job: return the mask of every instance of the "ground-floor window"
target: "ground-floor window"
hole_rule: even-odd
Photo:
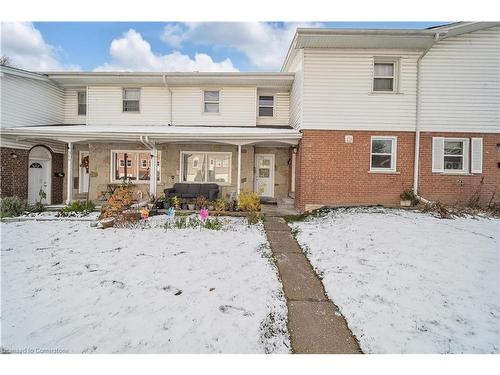
[[[444,171],[466,171],[467,169],[464,160],[465,152],[465,148],[466,139],[444,139]]]
[[[181,182],[188,182],[211,183],[228,184],[231,182],[231,166],[232,152],[209,152],[187,151],[181,151],[180,160],[181,158]]]
[[[396,137],[382,136],[371,136],[371,158],[370,171],[388,171],[392,172],[396,171],[396,161],[397,139]]]
[[[112,181],[117,182],[127,179],[133,182],[149,181],[151,173],[151,154],[147,151],[123,151],[113,150],[111,153],[111,176]],[[158,153],[157,170],[157,180],[160,181],[160,153]]]

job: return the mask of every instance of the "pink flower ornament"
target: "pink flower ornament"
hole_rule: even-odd
[[[207,219],[209,215],[208,209],[204,208],[201,208],[199,214],[199,219],[204,223]]]

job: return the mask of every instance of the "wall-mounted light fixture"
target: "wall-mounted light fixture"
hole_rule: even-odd
[[[18,156],[15,152],[11,152],[10,155],[12,159],[14,159],[18,158]]]

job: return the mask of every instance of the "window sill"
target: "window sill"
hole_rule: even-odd
[[[399,175],[400,173],[400,172],[388,170],[387,171],[379,170],[369,170],[368,173],[373,174],[386,174]]]
[[[392,95],[404,95],[403,93],[395,91],[372,91],[368,93],[370,94],[368,95],[379,95],[383,94]]]
[[[467,172],[433,172],[434,174],[438,174],[446,176],[471,176],[476,175],[476,174],[474,174]],[[477,174],[478,175],[480,175],[481,174]]]

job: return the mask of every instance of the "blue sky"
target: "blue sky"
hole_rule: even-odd
[[[217,23],[174,23],[140,22],[35,22],[2,24],[2,54],[9,56],[13,64],[22,68],[34,70],[112,70],[219,71],[278,71],[296,27],[300,26],[350,28],[424,28],[441,24],[446,22],[329,22]]]

